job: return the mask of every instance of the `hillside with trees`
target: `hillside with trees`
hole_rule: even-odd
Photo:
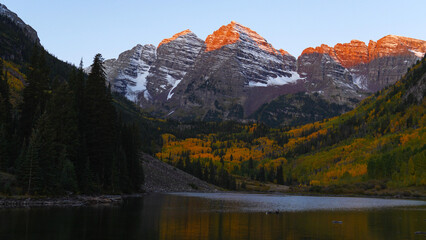
[[[163,149],[155,155],[161,159],[182,169],[195,168],[199,175],[206,179],[211,178],[211,169],[225,170],[231,175],[295,186],[306,190],[336,193],[349,192],[372,194],[383,192],[387,189],[415,189],[416,194],[423,194],[426,183],[426,167],[425,102],[424,97],[426,90],[426,62],[424,58],[411,68],[405,76],[395,84],[366,99],[354,110],[337,117],[297,127],[270,128],[262,124],[252,124],[246,125],[232,122],[199,124],[199,128],[203,130],[188,137],[182,137],[171,134],[163,134]]]

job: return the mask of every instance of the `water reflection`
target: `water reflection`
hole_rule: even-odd
[[[112,207],[30,209],[0,210],[0,239],[165,239],[302,239],[424,239],[424,236],[414,235],[415,231],[426,231],[426,210],[424,202],[416,202],[422,206],[413,207],[379,208],[377,201],[375,208],[357,208],[357,210],[342,209],[326,210],[316,210],[313,206],[325,206],[320,201],[347,206],[340,201],[347,202],[352,201],[355,206],[366,205],[365,200],[346,198],[334,199],[301,197],[288,199],[280,205],[276,196],[254,195],[193,195],[189,194],[177,195],[153,194],[140,199],[127,199],[123,205]],[[269,208],[282,210],[279,214],[266,214],[263,210]],[[309,211],[295,209],[300,205],[304,205]],[[397,204],[397,200],[389,202],[380,202],[384,204]],[[282,211],[286,206],[291,211]],[[343,221],[340,225],[332,221]]]

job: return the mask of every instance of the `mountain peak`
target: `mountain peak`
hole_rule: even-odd
[[[230,45],[242,40],[247,40],[247,37],[256,43],[258,47],[264,51],[274,54],[280,54],[280,52],[278,51],[261,36],[256,32],[247,27],[246,27],[241,24],[231,20],[231,23],[223,26],[211,34],[207,36],[206,41],[206,52],[216,50],[226,45]]]
[[[162,44],[166,44],[172,41],[177,39],[179,37],[187,34],[192,33],[192,31],[188,29],[187,29],[183,31],[175,34],[170,38],[164,39],[160,42],[157,48],[161,46]]]
[[[37,33],[32,27],[28,25],[20,18],[19,18],[17,14],[8,9],[5,5],[0,3],[0,16],[3,16],[9,19],[20,28],[21,28],[28,37],[30,37],[31,40],[39,45],[40,45],[40,41],[38,37]]]
[[[375,47],[374,52],[370,53],[373,58],[385,56],[402,55],[409,55],[413,54],[420,58],[424,56],[426,52],[426,41],[421,40],[412,38],[393,35],[388,35],[378,40]]]
[[[281,53],[281,55],[285,56],[283,55],[290,55],[290,56],[292,55],[288,52],[282,49],[277,50]]]
[[[239,39],[239,34],[236,30],[235,27],[237,23],[233,21],[230,24],[222,26],[217,30],[212,33],[212,34],[208,35],[205,41],[206,45],[206,52],[216,50],[226,45],[232,44],[236,43]]]

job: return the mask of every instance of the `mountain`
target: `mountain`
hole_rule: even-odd
[[[4,5],[0,3],[0,16],[6,17],[7,18],[17,26],[26,36],[28,38],[33,42],[37,44],[40,44],[40,39],[39,39],[36,31],[30,26],[26,24],[23,20],[19,18],[17,14],[11,11]]]
[[[49,76],[53,79],[57,78],[61,80],[67,80],[73,67],[71,64],[62,61],[46,51],[41,44],[36,31],[32,27],[27,24],[13,12],[8,9],[5,5],[0,4],[0,58],[6,61],[16,64],[16,69],[25,74],[28,74],[28,68],[34,49],[39,49],[45,56],[47,65],[49,65],[50,69]],[[14,69],[8,68],[12,70]]]
[[[425,188],[426,184],[426,133],[425,102],[426,86],[426,56],[409,69],[403,77],[392,85],[388,86],[363,100],[355,109],[336,117],[297,127],[270,128],[262,124],[245,124],[228,122],[214,123],[203,127],[211,132],[201,132],[190,137],[183,137],[167,134],[163,135],[163,147],[157,157],[178,166],[181,159],[190,159],[185,161],[195,163],[211,163],[221,167],[234,175],[269,182],[274,182],[293,186],[294,191],[311,191],[338,194],[345,193],[416,196],[426,196]],[[299,99],[303,97],[297,94],[292,99]]]
[[[363,41],[353,40],[349,43],[337,44],[332,48],[324,44],[318,47],[305,49],[299,57],[297,62],[299,74],[306,78],[308,91],[315,91],[320,92],[327,100],[335,102],[350,102],[351,99],[361,100],[366,96],[394,83],[406,72],[407,68],[423,57],[426,51],[426,41],[392,35],[388,35],[375,42],[371,40],[367,46]]]
[[[105,69],[107,76],[107,81],[112,84],[112,89],[117,92],[136,102],[138,93],[143,95],[146,89],[146,77],[150,68],[156,59],[156,53],[154,45],[138,45],[133,48],[120,54],[117,59],[111,59],[104,62]]]
[[[247,119],[260,120],[267,118],[275,112],[287,112],[280,117],[269,118],[272,126],[291,121],[287,116],[300,116],[300,123],[315,120],[324,116],[334,116],[354,107],[358,102],[374,92],[392,84],[403,75],[406,69],[422,57],[426,51],[426,41],[390,35],[369,44],[356,40],[331,47],[324,45],[314,48],[307,48],[297,59],[284,50],[275,48],[256,32],[234,21],[209,35],[204,42],[188,29],[164,40],[156,48],[152,45],[137,45],[133,49],[120,54],[119,58],[105,61],[108,78],[116,91],[122,94],[156,116],[174,118],[182,120],[201,120],[212,121],[232,119],[237,120]],[[323,104],[338,104],[331,110],[324,109],[314,114],[304,114],[299,106],[290,107],[281,101],[289,98],[278,98],[283,95],[295,96],[299,92],[308,94],[302,104],[306,105],[316,99]],[[265,104],[269,105],[268,109],[258,110]]]
[[[180,84],[174,90],[174,98],[164,104],[168,109],[170,116],[180,118],[191,116],[204,120],[237,119],[243,119],[264,102],[273,98],[274,93],[272,89],[268,95],[262,94],[255,89],[264,88],[278,88],[283,85],[295,83],[299,77],[295,69],[295,58],[284,51],[278,51],[262,37],[254,31],[235,22],[225,25],[207,37],[205,42],[206,46],[201,50],[195,62],[193,69],[187,73]]]
[[[131,100],[146,108],[152,107],[154,103],[167,101],[173,95],[171,91],[180,82],[187,72],[192,66],[204,42],[188,29],[184,31],[176,34],[169,39],[165,39],[156,47],[150,44],[144,45],[138,45],[130,50],[126,51],[119,55],[118,59],[110,59],[105,61],[107,79],[112,85],[114,90],[125,96]],[[90,68],[85,70],[89,72]]]
[[[163,40],[156,49],[156,60],[151,66],[143,81],[146,86],[147,93],[140,95],[136,98],[128,97],[146,108],[156,109],[157,115],[175,117],[181,119],[198,119],[209,120],[232,119],[241,119],[250,114],[264,103],[284,93],[294,93],[302,90],[303,85],[295,82],[300,78],[296,71],[296,59],[283,49],[277,50],[262,37],[254,31],[235,22],[231,22],[207,37],[205,42],[188,30],[179,33],[168,39]],[[119,77],[109,74],[108,78],[115,82],[120,81]],[[106,60],[107,66],[116,60]],[[126,79],[134,81],[134,74]],[[117,67],[123,72],[126,68]],[[283,89],[282,85],[289,85]],[[110,72],[109,66],[106,73]]]

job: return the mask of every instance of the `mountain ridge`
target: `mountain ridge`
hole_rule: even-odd
[[[286,51],[282,49],[277,50],[264,38],[251,29],[234,21],[219,28],[203,40],[187,29],[161,41],[157,48],[151,47],[151,63],[145,65],[147,73],[139,78],[134,78],[135,74],[126,78],[135,84],[126,84],[127,91],[120,90],[124,95],[158,117],[162,117],[192,120],[225,120],[229,119],[239,120],[247,118],[262,105],[270,102],[282,95],[303,92],[311,94],[318,94],[327,101],[352,108],[361,100],[372,93],[393,83],[403,74],[405,70],[423,56],[426,51],[426,41],[393,35],[387,35],[376,42],[371,40],[368,45],[360,40],[353,40],[349,43],[338,43],[333,48],[324,44],[315,48],[307,47],[297,59]],[[110,83],[123,80],[108,76]],[[144,90],[136,89],[132,86],[144,85]],[[127,71],[119,66],[113,66],[120,71]],[[110,67],[106,64],[108,73]]]
[[[31,40],[32,41],[37,44],[40,45],[40,40],[37,33],[31,26],[27,24],[20,18],[19,18],[17,14],[11,11],[4,5],[0,3],[0,15],[8,18],[13,22],[20,28],[24,31],[24,32]]]

